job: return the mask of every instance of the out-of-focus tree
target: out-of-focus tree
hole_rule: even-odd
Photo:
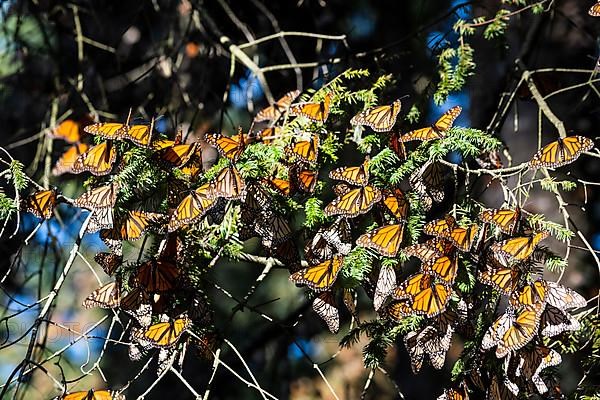
[[[595,230],[598,164],[594,128],[598,125],[597,24],[589,5],[574,1],[450,1],[388,2],[301,0],[296,2],[170,1],[133,2],[127,1],[5,1],[0,9],[1,249],[2,396],[45,398],[79,390],[112,388],[112,397],[232,398],[433,398],[443,394],[502,399],[529,395],[597,398],[599,232]]]

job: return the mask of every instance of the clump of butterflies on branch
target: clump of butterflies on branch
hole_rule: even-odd
[[[550,235],[542,219],[507,201],[503,208],[488,208],[468,194],[477,181],[459,173],[444,157],[452,151],[462,152],[462,166],[475,162],[501,180],[503,167],[497,152],[499,141],[476,129],[453,126],[462,107],[449,107],[432,125],[398,132],[401,100],[381,105],[376,94],[381,85],[351,93],[344,84],[345,73],[298,101],[299,91],[291,91],[256,115],[249,130],[230,136],[208,132],[203,139],[218,151],[220,159],[207,169],[202,162],[203,145],[198,141],[187,142],[180,132],[171,139],[154,131],[153,124],[102,122],[82,126],[90,143],[86,144],[76,121],[63,121],[52,134],[72,144],[55,164],[54,175],[91,173],[86,192],[71,201],[53,189],[36,191],[24,200],[23,208],[41,218],[52,218],[56,204],[62,201],[91,212],[87,232],[98,232],[110,251],[96,254],[95,260],[113,280],[92,292],[83,302],[84,307],[116,308],[132,316],[130,357],[137,360],[153,349],[159,349],[159,374],[182,360],[189,345],[209,359],[219,345],[219,335],[214,330],[210,299],[204,294],[202,277],[217,254],[234,258],[248,239],[259,238],[259,255],[273,258],[290,271],[290,285],[305,287],[313,308],[334,334],[340,330],[340,316],[350,316],[353,324],[342,343],[348,344],[364,331],[373,339],[364,352],[380,345],[384,350],[401,334],[416,374],[427,359],[434,368],[442,368],[455,333],[473,345],[465,347],[454,387],[445,390],[440,399],[463,399],[474,393],[486,393],[491,398],[508,398],[529,392],[548,396],[547,368],[560,364],[561,356],[546,340],[578,329],[580,323],[569,312],[586,305],[586,300],[574,290],[543,278],[543,263],[552,253],[540,244]],[[590,139],[572,135],[546,145],[522,166],[524,172],[567,165],[594,146]],[[123,242],[138,240],[150,235],[156,244],[151,256],[138,261],[124,257]],[[357,165],[340,166],[335,163],[343,148],[364,153]],[[375,321],[359,321],[359,308],[365,314],[377,315]]]

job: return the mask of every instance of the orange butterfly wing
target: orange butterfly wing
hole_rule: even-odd
[[[112,170],[117,155],[114,147],[111,141],[106,141],[91,148],[76,159],[71,169],[72,172],[76,174],[87,171],[97,176],[103,176],[109,174]]]
[[[318,122],[324,123],[327,119],[329,114],[330,109],[330,105],[333,95],[334,94],[330,92],[325,95],[323,101],[316,103],[299,103],[291,105],[289,109],[289,115],[296,116],[303,116],[308,118],[313,121]]]

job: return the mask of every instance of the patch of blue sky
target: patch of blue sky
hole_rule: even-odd
[[[594,250],[600,250],[600,233],[596,233],[592,235],[591,240],[591,244]]]
[[[349,27],[348,34],[351,39],[360,39],[368,37],[374,32],[377,20],[377,15],[368,4],[364,4],[363,6],[351,15],[349,17],[347,22]]]
[[[32,307],[28,307],[33,304],[38,300],[26,290],[21,290],[21,292],[11,293],[11,297],[6,296],[2,296],[2,307],[9,307],[9,312],[14,313],[24,311],[19,315],[23,315],[35,312],[39,305]],[[26,289],[22,287],[21,289]]]
[[[93,336],[94,337],[83,338],[74,343],[66,350],[66,354],[71,362],[78,364],[82,364],[89,360],[90,364],[88,367],[89,369],[99,355],[105,341],[104,339],[108,332],[106,327],[102,324],[87,332],[93,324],[91,321],[89,324],[84,325],[80,325],[76,323],[69,327],[74,330],[81,333],[85,333],[89,336]],[[59,347],[63,347],[79,338],[79,334],[73,332],[63,331],[66,333],[63,336]]]
[[[438,31],[433,31],[428,33],[426,41],[427,46],[430,51],[434,49],[435,48],[439,48],[440,46],[440,42],[444,40],[445,40],[444,35],[446,35],[442,32]]]
[[[235,108],[246,109],[248,96],[252,97],[253,101],[256,101],[263,97],[263,90],[257,78],[248,71],[247,71],[244,76],[240,78],[237,82],[231,85],[229,95],[229,101]]]
[[[456,16],[461,19],[465,20],[471,17],[472,9],[471,5],[469,4],[468,4],[458,8],[455,12]],[[462,0],[452,0],[451,3],[451,8],[456,7],[459,5],[467,3],[466,1]]]
[[[156,120],[154,124],[154,127],[157,132],[161,133],[165,133],[169,127],[169,123],[168,119],[163,116],[162,116]]]
[[[296,361],[304,358],[304,353],[308,354],[311,358],[315,354],[316,350],[315,346],[311,341],[304,339],[296,339],[296,341],[290,344],[288,348],[288,359]],[[302,349],[299,347],[301,345]]]
[[[22,228],[24,232],[31,233],[41,221],[41,225],[31,240],[31,246],[27,246],[22,254],[24,264],[31,268],[37,269],[44,255],[47,263],[52,263],[54,259],[52,251],[44,252],[40,247],[50,243],[62,252],[63,257],[68,253],[76,241],[82,224],[87,217],[88,211],[80,212],[75,210],[64,204],[58,205],[60,214],[64,220],[62,225],[57,218],[52,218],[44,221],[29,213],[22,214]],[[106,247],[97,234],[86,234],[80,245],[81,252],[89,251],[105,251]]]
[[[36,299],[31,296],[24,294],[15,294],[12,296],[15,301],[11,301],[7,297],[7,301],[3,301],[2,307],[5,307],[8,313],[15,316],[0,324],[0,342],[3,343],[10,341],[12,342],[16,341],[23,346],[27,345],[29,341],[29,331],[38,315],[39,307],[28,307],[26,306],[35,303]],[[18,314],[16,314],[20,311],[24,311]]]
[[[71,361],[80,364],[86,361],[88,357],[88,348],[90,353],[89,356],[93,359],[100,351],[104,343],[104,338],[107,334],[108,320],[97,326],[92,329],[96,322],[92,321],[83,322],[77,319],[81,314],[73,309],[66,309],[59,318],[61,327],[57,327],[51,332],[54,332],[53,336],[48,338],[48,343],[52,345],[53,351],[74,343],[65,351]],[[88,337],[79,339],[81,334],[87,335]]]

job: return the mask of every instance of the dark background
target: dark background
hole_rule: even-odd
[[[70,110],[76,119],[96,110],[101,120],[124,120],[132,107],[134,117],[146,119],[163,115],[159,128],[169,133],[181,123],[189,123],[197,135],[207,131],[234,132],[238,125],[247,128],[254,112],[267,104],[262,88],[243,65],[237,63],[234,76],[229,78],[229,51],[221,42],[223,35],[236,45],[280,31],[298,31],[347,36],[346,41],[291,37],[286,40],[297,62],[320,62],[320,67],[301,70],[302,87],[297,87],[298,77],[293,69],[265,74],[274,97],[296,88],[303,90],[320,85],[347,68],[368,68],[373,75],[392,74],[396,82],[382,95],[382,102],[406,95],[404,109],[419,103],[428,121],[440,113],[427,96],[438,80],[436,55],[447,46],[456,46],[458,35],[451,29],[457,18],[493,17],[501,5],[499,1],[344,1],[286,0],[273,2],[247,1],[73,1],[3,1],[0,19],[0,144],[28,167],[27,172],[35,179],[41,179],[44,171],[39,142],[52,119]],[[452,95],[447,104],[461,104],[464,108],[459,124],[486,130],[494,117],[502,94],[513,89],[521,76],[514,63],[518,58],[531,70],[543,68],[581,69],[588,72],[554,72],[539,75],[538,84],[544,95],[591,79],[598,52],[598,21],[586,14],[591,1],[557,1],[544,4],[552,9],[538,16],[526,11],[511,17],[506,33],[492,40],[483,39],[482,30],[466,40],[475,48],[476,70],[463,91]],[[260,289],[254,302],[285,298],[263,309],[291,323],[299,313],[306,314],[293,330],[270,325],[256,315],[245,311],[237,316],[230,336],[266,390],[281,398],[331,398],[310,362],[295,347],[293,339],[304,346],[317,363],[336,352],[337,341],[310,310],[300,294],[290,299],[286,272],[276,271]],[[492,133],[501,137],[511,153],[515,164],[526,161],[537,147],[537,109],[526,90],[521,90],[515,107]],[[460,347],[452,347],[445,370],[426,369],[414,377],[403,345],[390,350],[387,370],[408,399],[436,397],[449,379],[451,362],[459,355]],[[551,97],[550,104],[569,131],[593,137],[600,122],[598,95],[586,85]],[[322,367],[343,398],[358,398],[368,371],[362,370],[360,344]],[[117,346],[104,357],[104,370],[111,385],[120,388],[141,365],[129,364],[126,348]],[[231,292],[241,296],[260,271],[258,265],[223,266],[215,275]],[[220,368],[212,385],[213,398],[257,398],[257,394]],[[574,257],[580,262],[566,280],[591,298],[596,292],[598,278],[593,266],[580,254]],[[290,63],[277,39],[247,49],[246,53],[262,66]],[[596,228],[600,215],[593,191],[589,193],[585,221],[579,212],[579,221],[595,247],[600,248]],[[185,375],[201,394],[210,375],[211,364],[186,358]],[[186,398],[190,392],[170,373],[147,398],[160,398],[178,393],[177,398]],[[573,390],[581,376],[576,360],[566,357],[561,369],[566,393]],[[377,375],[367,398],[394,398],[394,389],[383,376]],[[81,192],[81,178],[70,177],[50,180],[70,196]],[[591,181],[598,173],[598,162],[577,163],[571,174]],[[227,323],[218,316],[227,316],[234,304],[215,290],[218,325]],[[11,293],[27,297],[28,285],[21,285],[24,274],[5,284]],[[148,371],[130,387],[130,393],[140,394],[155,377]],[[27,220],[20,236],[2,244],[5,261],[27,232]],[[79,58],[74,9],[79,17],[83,37],[83,59]],[[37,374],[33,380],[42,399],[52,385]],[[552,215],[552,205],[541,201],[530,204],[531,210]],[[244,368],[229,350],[224,359],[239,372]],[[86,288],[86,271],[82,269],[72,288]],[[18,351],[1,357],[12,367],[20,360]],[[544,142],[554,140],[556,133],[546,120]],[[74,371],[85,351],[83,347],[72,354]],[[64,146],[55,140],[53,154],[60,155]],[[67,212],[66,225],[80,218]],[[572,201],[582,203],[581,193],[575,193]],[[89,243],[88,253],[92,254],[98,241]],[[89,385],[105,386],[96,378]]]

